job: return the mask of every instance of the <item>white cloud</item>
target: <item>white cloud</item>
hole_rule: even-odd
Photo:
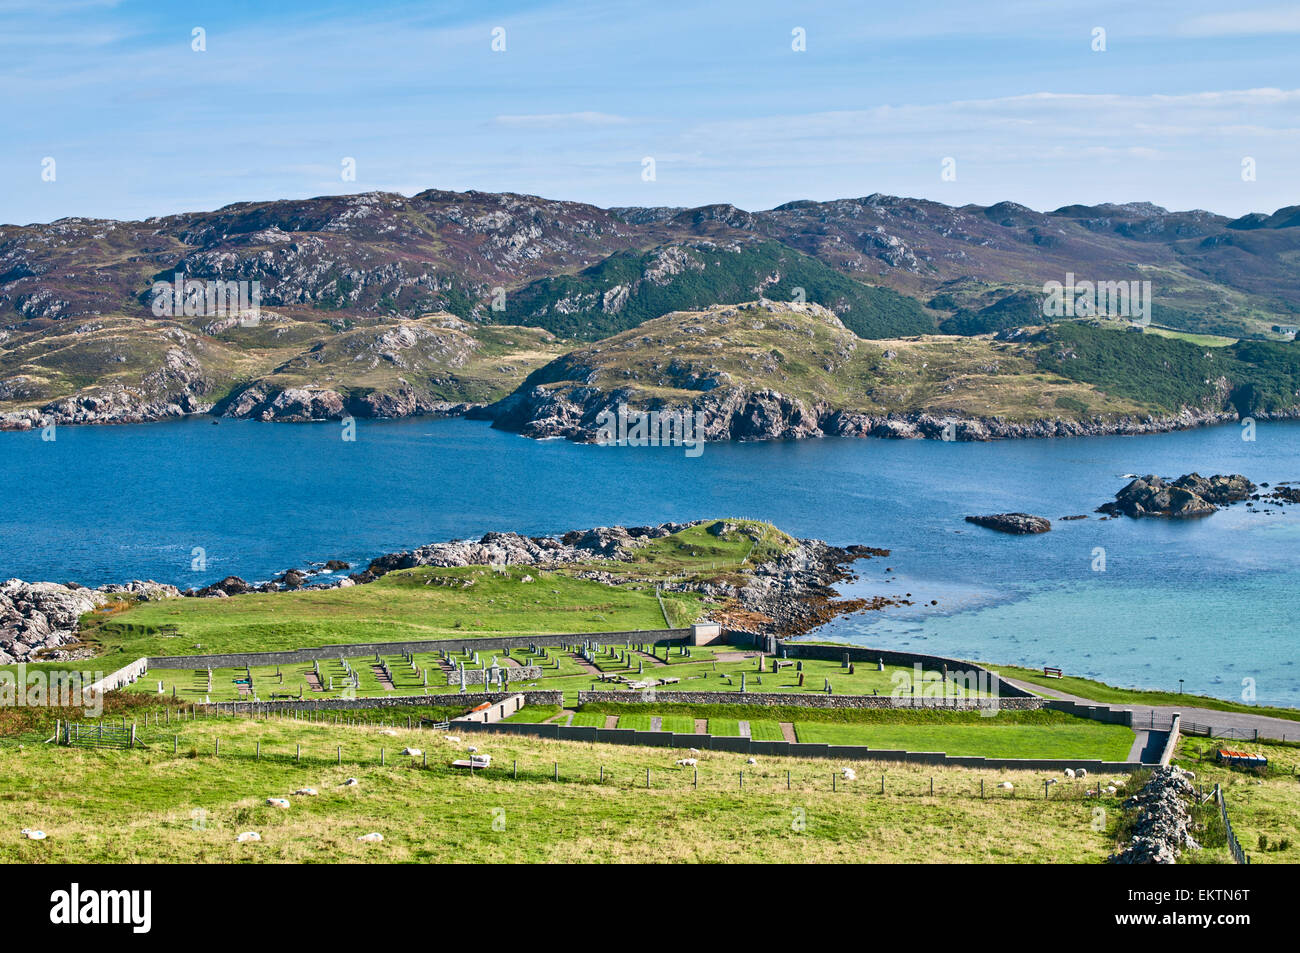
[[[1198,37],[1263,35],[1284,35],[1300,33],[1300,8],[1289,7],[1204,15],[1184,21],[1176,30],[1179,35]]]

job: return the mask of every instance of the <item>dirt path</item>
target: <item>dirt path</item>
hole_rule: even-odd
[[[311,691],[316,692],[321,692],[325,690],[318,675],[313,672],[308,672],[305,676],[306,683]]]
[[[797,743],[797,737],[793,723],[787,722],[781,722],[779,724],[784,740],[793,743]]]
[[[559,713],[547,719],[542,723],[549,724],[557,724],[569,727],[576,712],[571,710],[564,710]]]
[[[382,667],[378,665],[372,665],[371,668],[377,682],[382,689],[389,691],[395,690],[395,686]]]

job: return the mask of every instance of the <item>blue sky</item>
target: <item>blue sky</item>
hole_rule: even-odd
[[[1300,5],[1248,0],[1240,10],[1194,0],[1129,2],[874,2],[774,3],[767,0],[511,3],[110,2],[106,0],[0,0],[0,87],[5,110],[0,145],[0,222],[23,223],[76,215],[129,218],[216,207],[232,202],[384,189],[410,194],[430,187],[526,192],[605,205],[695,205],[724,201],[755,210],[799,198],[825,199],[883,192],[958,203],[1012,200],[1042,210],[1072,203],[1148,200],[1172,208],[1204,208],[1230,215],[1300,203]],[[1242,181],[1242,159],[1255,159],[1256,181]],[[505,52],[491,50],[495,27],[505,29]],[[55,181],[42,181],[42,160],[55,159]],[[347,156],[357,162],[354,182],[339,175]],[[956,180],[941,178],[944,157],[955,159]],[[192,50],[193,29],[205,30],[206,51]],[[805,30],[806,51],[792,50],[793,29]],[[655,158],[655,181],[641,177],[644,157]],[[1105,52],[1092,50],[1096,27],[1105,29]]]

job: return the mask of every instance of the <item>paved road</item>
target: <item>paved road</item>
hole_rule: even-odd
[[[1005,680],[1018,687],[1037,694],[1087,705],[1121,710],[1132,709],[1134,729],[1140,730],[1153,722],[1157,725],[1166,725],[1174,713],[1181,713],[1183,721],[1211,727],[1216,735],[1224,729],[1233,729],[1232,736],[1240,739],[1245,732],[1248,739],[1257,732],[1259,737],[1279,740],[1300,741],[1300,722],[1285,719],[1239,712],[1229,712],[1190,706],[1156,706],[1137,704],[1110,704],[1084,698],[1039,685],[1005,677]]]

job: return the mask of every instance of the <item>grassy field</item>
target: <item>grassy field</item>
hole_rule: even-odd
[[[1123,726],[1108,725],[1054,711],[1005,711],[988,718],[975,712],[839,709],[811,709],[784,706],[773,708],[758,706],[660,704],[651,702],[633,704],[591,703],[576,711],[572,724],[603,728],[607,715],[617,717],[616,728],[650,731],[653,717],[661,718],[661,731],[694,734],[696,719],[706,720],[708,735],[741,737],[741,721],[749,723],[749,736],[756,740],[783,740],[782,721],[792,724],[798,741],[839,745],[863,745],[873,748],[1008,758],[1051,758],[1126,761],[1135,738],[1133,730]],[[546,707],[543,716],[530,716],[528,707],[508,721],[535,723],[553,715],[557,709]]]
[[[276,650],[351,642],[487,637],[508,633],[585,632],[667,628],[652,587],[613,586],[574,577],[567,572],[512,566],[496,571],[484,567],[420,568],[392,572],[373,583],[341,589],[244,595],[221,599],[177,599],[143,603],[112,617],[86,636],[131,656]],[[695,594],[666,594],[678,618],[688,621],[696,617],[703,603]],[[163,638],[157,630],[166,625],[178,626],[179,636]]]
[[[867,746],[880,749],[941,752],[956,756],[970,755],[1001,758],[1070,758],[1126,761],[1135,736],[1130,728],[1078,719],[1057,723],[1003,723],[999,716],[968,724],[918,725],[795,723],[800,742]]]
[[[1300,744],[1228,742],[1213,739],[1182,737],[1173,763],[1195,772],[1197,787],[1210,788],[1216,783],[1221,785],[1232,825],[1252,863],[1300,863]],[[1269,766],[1263,770],[1220,766],[1214,759],[1215,752],[1223,747],[1263,754],[1269,759]],[[1209,843],[1213,838],[1207,838],[1207,850],[1184,855],[1190,862],[1231,863],[1226,846]],[[1262,850],[1260,836],[1265,839]]]
[[[841,764],[772,758],[750,767],[744,756],[703,752],[698,773],[673,766],[681,752],[481,735],[453,744],[430,732],[316,725],[298,722],[224,718],[201,720],[180,728],[179,755],[172,756],[171,731],[155,731],[147,751],[115,752],[54,748],[32,738],[0,740],[7,784],[0,802],[0,829],[35,827],[48,833],[46,841],[0,838],[1,862],[461,862],[478,861],[591,862],[1097,862],[1114,848],[1109,831],[1093,829],[1093,801],[1082,800],[1083,784],[1065,781],[1042,799],[1044,772],[991,772],[885,765],[856,781],[831,781]],[[493,758],[491,769],[471,775],[446,766],[469,742]],[[409,745],[428,752],[428,762],[396,754]],[[382,844],[362,844],[356,838],[373,830],[384,835]],[[261,843],[236,843],[238,832],[259,831]],[[288,797],[288,811],[266,806],[267,797]],[[293,794],[308,785],[320,792],[315,798]],[[1005,779],[1015,784],[1011,793],[994,787]],[[745,795],[736,796],[742,769]]]
[[[1300,721],[1300,709],[1252,705],[1200,695],[1120,688],[1095,680],[1071,676],[1060,678],[1046,677],[1040,670],[1001,665],[992,667],[1002,675],[1056,691],[1108,704],[1125,704],[1130,703],[1158,706],[1179,706],[1196,707],[1229,712],[1241,712]]]

